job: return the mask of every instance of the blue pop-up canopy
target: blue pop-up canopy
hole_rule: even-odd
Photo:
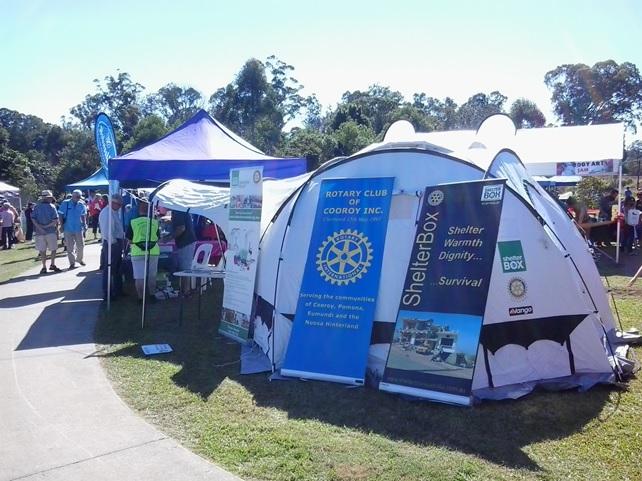
[[[89,177],[87,178],[72,184],[68,184],[65,188],[69,191],[76,189],[86,190],[89,189],[108,189],[108,182],[106,174],[104,169],[102,167]]]
[[[233,168],[263,166],[264,177],[281,179],[293,177],[306,172],[306,158],[279,158],[266,155],[218,122],[202,109],[193,117],[181,126],[154,143],[140,149],[109,159],[108,168],[108,178],[118,180],[127,184],[135,183],[142,185],[152,182],[161,182],[179,178],[189,180],[214,181],[229,180],[229,171]]]

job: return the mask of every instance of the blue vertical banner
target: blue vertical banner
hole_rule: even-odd
[[[354,179],[324,179],[321,184],[314,225],[290,339],[281,373],[285,375],[350,384],[363,384],[381,272],[381,268],[394,178],[358,178]]]
[[[109,159],[117,156],[117,146],[113,126],[107,114],[100,112],[96,118],[94,128],[94,135],[101,162],[105,171],[107,179],[110,179],[108,167]],[[108,180],[110,193],[110,196],[118,191],[119,187],[118,181],[114,180]]]
[[[94,134],[98,150],[104,170],[108,171],[108,160],[113,157],[117,157],[117,150],[114,132],[110,119],[106,114],[101,112],[98,115],[95,122]]]
[[[386,391],[402,393],[450,403],[469,405],[476,357],[493,265],[506,181],[493,179],[480,181],[441,185],[426,188],[400,303],[395,329],[383,376],[379,388]]]

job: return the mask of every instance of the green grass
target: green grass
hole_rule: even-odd
[[[36,260],[39,254],[35,249],[33,242],[26,242],[14,245],[14,249],[8,250],[0,250],[0,284],[6,282],[33,267],[41,266],[40,259]],[[64,265],[66,265],[66,254],[63,250],[61,241],[57,253],[57,261],[61,259],[65,259]],[[50,252],[47,252],[47,267],[49,263]],[[92,240],[86,243],[96,242]],[[62,268],[58,262],[56,263]]]
[[[15,245],[13,250],[0,250],[0,283],[6,282],[32,267],[40,265],[40,263],[35,261],[38,254],[35,249],[33,243],[20,243]]]
[[[95,333],[96,342],[102,346],[104,369],[120,396],[147,420],[186,447],[247,480],[325,480],[348,481],[375,480],[596,480],[642,480],[642,388],[636,380],[623,387],[599,386],[587,392],[537,392],[515,401],[485,402],[473,408],[408,402],[401,397],[366,388],[349,389],[333,383],[268,380],[268,374],[240,375],[238,361],[241,352],[237,343],[217,334],[221,286],[204,293],[203,319],[198,321],[194,301],[188,306],[183,327],[177,326],[178,301],[165,301],[149,307],[145,330],[140,330],[140,314],[133,302],[115,303],[110,313],[103,311]],[[630,288],[625,285],[637,267],[635,258],[629,267],[612,267],[606,260],[599,263],[608,275],[624,327],[639,326],[641,282]],[[175,352],[146,358],[139,346],[148,343],[169,343]]]

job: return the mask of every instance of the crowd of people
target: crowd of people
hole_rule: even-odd
[[[205,218],[178,211],[168,212],[161,208],[151,208],[145,198],[138,196],[138,192],[133,192],[127,203],[120,194],[107,195],[91,190],[86,197],[80,190],[75,190],[58,204],[51,190],[43,190],[37,203],[29,202],[22,215],[8,202],[0,202],[0,225],[2,229],[2,249],[13,249],[16,242],[33,242],[42,266],[40,274],[44,275],[63,271],[58,265],[56,257],[61,239],[68,262],[68,270],[76,269],[77,265],[85,266],[84,248],[88,235],[101,242],[100,270],[102,270],[102,282],[103,300],[116,300],[125,295],[123,288],[123,261],[126,257],[131,259],[131,271],[137,296],[140,301],[147,295],[150,302],[156,302],[155,292],[161,243],[175,242],[177,253],[176,271],[190,269],[197,240],[213,240],[224,237],[221,231]],[[184,297],[190,294],[189,279],[182,277],[180,291]],[[145,276],[147,280],[147,292],[143,292]],[[26,236],[19,238],[26,226]]]
[[[591,216],[586,206],[572,196],[567,199],[565,203],[569,213],[575,221],[581,231],[592,245],[599,248],[612,247],[616,239],[617,222],[619,222],[621,230],[619,248],[621,252],[630,255],[637,255],[636,250],[642,248],[641,240],[642,236],[642,190],[638,190],[635,197],[629,187],[625,192],[624,199],[620,199],[618,190],[614,189],[600,197],[597,215]],[[619,213],[613,206],[621,205]]]

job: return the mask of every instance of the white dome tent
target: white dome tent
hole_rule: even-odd
[[[294,324],[303,322],[295,316],[309,249],[316,248],[310,244],[321,184],[325,179],[394,177],[390,216],[387,222],[384,251],[380,253],[382,274],[378,290],[365,377],[374,385],[379,385],[392,342],[420,207],[426,186],[505,178],[505,195],[497,242],[518,242],[528,267],[518,274],[524,288],[528,290],[528,310],[506,294],[510,275],[504,272],[498,255],[494,260],[472,381],[471,397],[478,400],[520,397],[540,384],[587,389],[597,383],[618,381],[622,376],[621,364],[615,353],[614,342],[621,341],[601,280],[586,244],[565,212],[530,176],[520,158],[521,152],[499,147],[508,143],[520,147],[513,139],[502,140],[502,135],[512,135],[506,131],[495,138],[477,139],[470,150],[457,154],[426,140],[422,135],[413,136],[406,125],[392,129],[382,144],[373,145],[350,157],[328,162],[311,175],[309,179],[285,201],[263,233],[256,288],[255,340],[269,359],[274,371],[282,369],[293,340],[291,335]],[[342,352],[330,352],[327,356],[343,356]],[[322,329],[315,332],[324,336]]]

